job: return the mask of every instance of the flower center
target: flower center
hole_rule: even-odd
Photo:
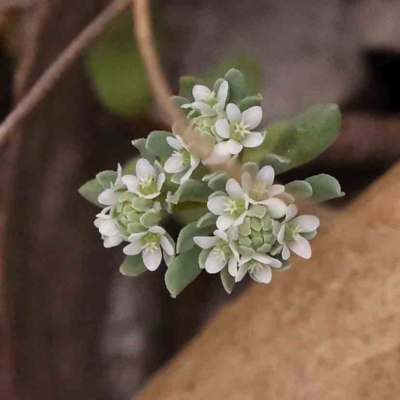
[[[256,271],[254,270],[259,270],[263,269],[264,265],[259,262],[254,260],[251,260],[249,264],[249,270],[252,272]]]
[[[245,201],[244,199],[240,199],[232,200],[234,199],[229,199],[226,205],[225,211],[231,215],[237,218],[238,217],[246,210],[246,206]]]
[[[250,132],[248,129],[249,126],[243,123],[245,122],[241,121],[240,123],[235,123],[231,125],[231,138],[235,140],[236,141],[241,142]]]
[[[160,235],[156,233],[151,232],[147,232],[142,238],[142,242],[143,246],[146,251],[152,251],[156,250],[159,246],[160,239]]]
[[[287,223],[285,226],[284,241],[286,242],[290,242],[294,240],[294,238],[298,232],[297,225],[294,223]]]
[[[181,151],[182,163],[185,167],[190,166],[191,162],[191,158],[190,153],[186,150],[185,149]]]
[[[139,189],[142,194],[146,195],[153,194],[157,191],[157,187],[155,179],[153,176],[149,176],[145,178],[143,178],[141,179],[139,185]]]
[[[214,248],[215,251],[220,253],[224,258],[227,258],[231,256],[232,254],[232,252],[228,243],[225,241],[221,239],[219,239]]]

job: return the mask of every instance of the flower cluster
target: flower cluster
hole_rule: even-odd
[[[160,266],[163,258],[167,266],[166,285],[174,297],[203,270],[211,274],[219,273],[225,290],[230,294],[235,283],[240,281],[248,274],[256,282],[267,283],[271,281],[273,269],[287,270],[293,253],[307,260],[312,254],[309,240],[316,235],[320,222],[317,217],[310,215],[298,215],[297,200],[307,198],[317,201],[322,201],[343,195],[337,180],[324,174],[282,185],[274,183],[276,173],[289,169],[291,164],[300,164],[286,156],[294,153],[290,148],[282,154],[272,154],[267,131],[259,128],[263,117],[260,95],[247,96],[243,74],[236,70],[230,70],[225,76],[217,81],[212,89],[204,85],[192,85],[190,99],[179,95],[173,99],[188,119],[189,126],[200,133],[212,146],[207,156],[199,156],[191,144],[186,143],[183,135],[174,127],[171,132],[157,131],[150,133],[147,139],[140,139],[133,142],[141,154],[135,163],[134,173],[118,166],[117,172],[105,171],[83,186],[80,191],[84,197],[102,207],[94,222],[102,237],[105,248],[114,247],[124,243],[123,252],[127,257],[121,268],[122,274],[135,276],[147,270],[154,271]],[[186,223],[175,242],[162,226],[167,216],[176,212],[184,216]],[[223,166],[233,160],[243,162],[240,177],[229,177]],[[194,209],[202,211],[201,219],[190,220]]]

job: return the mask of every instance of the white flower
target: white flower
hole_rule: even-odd
[[[296,217],[298,210],[295,205],[292,204],[288,206],[286,217],[277,236],[278,242],[283,246],[282,253],[282,259],[287,260],[290,256],[290,251],[305,259],[308,259],[312,256],[311,247],[307,239],[310,239],[315,236],[316,231],[320,224],[320,220],[316,216],[308,215],[304,215]]]
[[[239,183],[235,179],[231,178],[226,182],[226,191],[229,196],[223,195],[219,196],[219,195],[209,198],[207,205],[208,209],[214,214],[219,216],[216,223],[218,230],[225,230],[232,226],[236,227],[242,224],[246,216],[249,203]]]
[[[203,116],[208,117],[212,117],[218,115],[222,113],[225,107],[228,95],[229,85],[227,81],[223,80],[218,89],[217,93],[202,85],[195,85],[192,92],[195,102],[182,105],[182,108],[188,109],[189,108],[200,112]]]
[[[167,141],[170,146],[175,150],[173,154],[168,158],[164,165],[164,169],[167,173],[171,173],[175,174],[172,179],[173,183],[181,184],[188,180],[195,169],[196,169],[200,162],[200,159],[194,155],[190,153],[188,149],[181,136],[177,135],[174,137],[167,137]]]
[[[271,268],[279,268],[283,265],[280,261],[266,255],[265,254],[255,253],[250,257],[246,256],[242,256],[239,263],[239,270],[237,275],[235,279],[235,283],[241,281],[248,272],[252,279],[260,283],[270,283],[272,276],[272,272]]]
[[[168,256],[173,256],[175,252],[174,246],[166,236],[166,231],[161,227],[155,226],[150,228],[147,232],[143,232],[131,234],[128,239],[130,244],[123,248],[124,255],[137,255],[141,253],[144,264],[147,269],[154,272],[160,265],[162,258],[162,248]]]
[[[246,110],[242,113],[237,105],[231,103],[226,107],[227,119],[219,119],[215,125],[215,132],[223,141],[219,143],[215,146],[217,152],[225,153],[235,155],[240,153],[244,147],[251,148],[259,146],[263,141],[263,135],[259,132],[252,132],[260,123],[263,115],[261,107],[257,106],[254,106]]]
[[[205,268],[207,272],[212,274],[220,272],[228,264],[228,270],[231,276],[236,276],[239,259],[239,254],[236,248],[235,240],[237,240],[238,236],[237,231],[231,228],[227,231],[215,230],[213,234],[214,236],[203,237],[197,236],[193,238],[193,241],[204,250],[212,249],[208,254],[204,264],[200,266]]]
[[[106,189],[102,192],[100,194],[98,197],[98,202],[104,205],[109,206],[115,205],[118,201],[118,196],[115,192],[123,187],[122,176],[122,168],[120,164],[118,164],[117,177],[116,182],[112,184],[111,183],[110,188]]]
[[[147,159],[141,158],[143,159],[139,159],[136,165],[136,175],[126,175],[122,177],[122,181],[127,187],[128,191],[133,193],[140,197],[148,199],[153,199],[160,195],[161,190],[162,186],[165,181],[165,173],[160,171],[151,165]]]
[[[249,171],[244,171],[242,175],[242,187],[250,204],[261,204],[267,206],[267,207],[272,218],[281,218],[286,214],[287,206],[283,200],[275,197],[276,196],[283,193],[285,189],[283,185],[273,184],[275,176],[274,169],[270,166],[265,166],[253,176]]]
[[[104,247],[109,248],[117,246],[125,239],[112,217],[107,213],[111,210],[111,206],[103,209],[100,213],[96,215],[97,218],[95,219],[94,224],[99,230],[103,238],[104,242],[103,241]]]

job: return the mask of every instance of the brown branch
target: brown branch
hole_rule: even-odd
[[[200,132],[189,125],[187,120],[179,110],[173,104],[170,100],[172,93],[162,68],[155,44],[152,27],[150,13],[149,0],[131,0],[132,4],[135,32],[140,52],[144,63],[146,67],[147,73],[154,96],[161,110],[166,123],[173,124],[180,133],[191,150],[201,158],[208,156],[211,152],[213,145],[202,138]],[[239,178],[241,165],[237,162],[230,162],[229,164],[208,166],[212,170],[225,170],[231,177]]]
[[[15,130],[17,127],[29,114],[53,87],[67,69],[76,59],[81,53],[108,25],[118,15],[130,4],[130,0],[116,0],[109,5],[97,18],[82,31],[79,35],[61,54],[56,60],[44,73],[21,101],[8,116],[0,126],[0,145],[3,144],[8,134]]]

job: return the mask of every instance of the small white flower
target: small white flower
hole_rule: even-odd
[[[112,217],[107,213],[111,210],[111,206],[103,209],[100,213],[96,215],[97,218],[95,219],[94,224],[99,230],[100,234],[102,235],[104,247],[109,248],[117,246],[125,239]]]
[[[203,85],[195,85],[192,92],[195,102],[182,105],[182,108],[188,109],[189,108],[200,112],[203,116],[208,117],[213,117],[217,115],[221,115],[225,107],[228,95],[229,85],[227,81],[223,80],[216,93]]]
[[[219,119],[215,125],[215,132],[223,141],[216,145],[216,152],[225,153],[235,155],[240,153],[244,147],[251,148],[259,146],[263,141],[263,135],[259,132],[251,131],[254,129],[260,124],[263,114],[260,106],[254,106],[246,110],[242,113],[237,105],[231,103],[227,105],[227,119]]]
[[[232,226],[236,227],[242,224],[246,216],[249,203],[239,183],[235,179],[231,178],[226,182],[226,191],[228,196],[225,195],[210,197],[207,203],[208,209],[214,214],[219,216],[216,223],[218,230],[225,230]]]
[[[167,141],[170,146],[175,150],[173,154],[168,158],[164,165],[164,169],[167,173],[171,173],[175,174],[172,179],[173,183],[181,184],[188,180],[195,169],[196,169],[200,162],[200,159],[194,155],[190,153],[188,148],[184,142],[181,136],[177,135],[174,137],[167,137]]]
[[[197,236],[193,238],[193,241],[204,250],[212,249],[208,254],[203,267],[205,268],[207,272],[211,274],[220,272],[228,264],[228,270],[231,276],[235,277],[237,273],[239,258],[239,254],[236,248],[235,240],[237,240],[238,236],[237,231],[231,228],[227,231],[216,230],[213,234],[214,236],[203,237]]]
[[[122,168],[120,164],[118,164],[117,177],[116,182],[112,184],[111,183],[110,188],[106,189],[102,192],[100,194],[98,197],[98,202],[104,205],[109,206],[115,205],[118,201],[118,196],[115,192],[123,187],[122,176]]]
[[[312,256],[311,247],[307,239],[315,236],[316,231],[320,224],[320,220],[316,216],[308,215],[304,215],[296,217],[298,210],[295,205],[292,204],[288,206],[286,217],[277,236],[278,242],[283,246],[282,255],[283,260],[289,259],[290,255],[290,251],[305,259],[308,259]]]
[[[252,279],[257,282],[266,284],[270,282],[272,277],[272,272],[271,268],[279,268],[283,265],[280,261],[266,255],[265,254],[255,253],[250,257],[242,256],[239,263],[239,270],[235,280],[237,282],[241,281],[248,272]]]
[[[285,189],[283,185],[273,184],[275,176],[274,169],[270,166],[264,166],[261,170],[260,169],[254,177],[249,171],[244,171],[242,175],[242,186],[248,200],[252,204],[261,204],[267,206],[267,207],[272,218],[281,218],[286,214],[287,206],[283,200],[276,197],[275,196],[282,194]]]
[[[162,186],[165,181],[165,172],[157,171],[155,167],[151,165],[147,159],[141,158],[143,159],[139,159],[136,165],[136,175],[126,175],[122,177],[122,181],[127,187],[128,191],[135,194],[140,197],[148,199],[153,199],[160,195]]]
[[[144,264],[148,270],[155,271],[160,265],[162,258],[162,251],[163,249],[168,256],[173,256],[175,252],[174,246],[166,236],[166,231],[162,227],[156,226],[150,228],[147,232],[143,232],[131,234],[128,239],[130,244],[123,248],[124,255],[137,255],[141,253]]]

